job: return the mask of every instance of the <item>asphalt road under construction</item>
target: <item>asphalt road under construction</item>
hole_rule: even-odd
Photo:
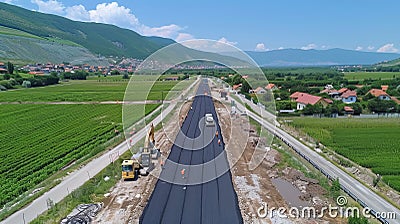
[[[196,95],[193,100],[191,107],[181,127],[181,134],[178,134],[172,147],[170,153],[150,198],[140,218],[140,223],[147,224],[164,223],[169,224],[186,223],[190,224],[205,223],[225,223],[234,224],[243,222],[238,204],[237,195],[233,187],[232,178],[225,150],[224,149],[225,145],[222,137],[217,115],[215,110],[207,80],[204,78],[199,86]],[[205,114],[212,114],[215,123],[214,127],[207,126],[204,120]]]

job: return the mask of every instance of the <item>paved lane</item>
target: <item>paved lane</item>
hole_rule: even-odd
[[[198,89],[197,94],[192,103],[192,107],[182,125],[181,130],[190,139],[184,138],[177,138],[172,148],[164,169],[158,181],[147,205],[139,221],[144,224],[151,223],[227,223],[232,224],[239,223],[243,223],[238,204],[237,196],[234,190],[230,171],[223,172],[228,167],[228,163],[224,148],[224,143],[221,134],[218,135],[219,139],[215,136],[214,129],[212,132],[213,137],[210,143],[207,142],[207,137],[211,133],[205,133],[212,131],[201,121],[208,112],[213,115],[216,125],[216,130],[221,133],[216,112],[213,103],[207,81],[203,80]],[[189,140],[198,138],[206,146],[199,149],[195,147],[198,142]],[[181,171],[182,166],[173,164],[173,162],[186,165],[199,165],[197,166],[185,166],[185,173],[183,179]],[[210,182],[208,177],[215,177]],[[204,181],[206,183],[191,184]],[[163,180],[172,180],[172,183]],[[203,95],[206,91],[209,95]],[[218,157],[219,159],[213,160]]]

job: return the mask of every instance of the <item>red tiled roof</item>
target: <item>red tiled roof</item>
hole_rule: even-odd
[[[305,93],[300,93],[297,98],[296,102],[306,104],[306,105],[309,104],[314,105],[319,102],[322,98],[322,97],[312,95]]]
[[[356,91],[352,91],[351,90],[347,91],[342,94],[342,98],[347,98],[353,96],[357,97],[357,95]]]
[[[372,89],[367,93],[369,93],[374,96],[377,97],[381,96],[383,95],[388,96],[388,94],[382,90],[380,89]]]
[[[297,99],[300,94],[304,94],[301,92],[296,92],[292,94],[291,93],[290,98],[295,99]]]
[[[246,75],[242,76],[243,79],[247,79],[248,77],[248,75]]]
[[[332,100],[325,98],[323,99],[326,103],[331,104],[334,102]]]
[[[269,84],[264,88],[268,89],[271,89],[275,87],[275,84],[269,83],[271,84]]]
[[[255,89],[254,92],[256,92],[256,93],[262,90],[265,90],[261,87],[259,87]]]
[[[325,89],[320,92],[321,93],[329,93],[327,94],[331,93],[335,93],[339,91],[335,89]]]
[[[343,93],[347,91],[349,89],[347,88],[342,88],[339,90],[337,91],[342,94]]]
[[[386,92],[388,90],[389,86],[387,85],[381,85],[382,91]]]
[[[7,71],[7,69],[1,68],[0,67],[0,71]]]
[[[348,106],[345,106],[344,109],[346,112],[354,112],[353,108]]]

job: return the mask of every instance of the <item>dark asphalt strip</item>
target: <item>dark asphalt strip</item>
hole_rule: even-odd
[[[175,224],[176,223],[192,224],[203,223],[243,223],[238,204],[237,196],[233,187],[230,170],[229,170],[216,179],[197,185],[189,185],[173,184],[158,180],[149,201],[140,218],[140,223],[146,224],[161,223]],[[168,159],[177,163],[182,164],[200,165],[200,177],[204,178],[217,175],[218,171],[225,168],[229,165],[227,160],[220,128],[217,115],[213,103],[212,98],[208,96],[200,95],[206,92],[210,94],[209,87],[202,82],[198,89],[197,94],[192,104],[192,110],[189,110],[188,115],[181,128],[182,132],[189,138],[194,138],[200,135],[201,129],[198,127],[200,119],[204,117],[206,113],[212,113],[214,118],[221,142],[218,144],[218,138],[214,138],[211,143],[199,150],[191,150],[183,149],[176,145],[181,145],[185,148],[191,148],[193,143],[189,141],[185,142],[184,138],[175,140],[177,144],[172,146]],[[185,172],[185,177],[184,181],[176,178],[182,178],[181,170],[177,166],[169,165],[167,161],[161,175],[171,180],[178,180],[183,183],[193,182],[195,178],[199,178],[199,175],[190,175],[190,169],[194,169],[193,166],[189,168]],[[222,160],[218,160],[218,164],[213,159],[218,156],[224,156]],[[207,161],[209,164],[203,166]],[[203,131],[207,129],[203,126]]]

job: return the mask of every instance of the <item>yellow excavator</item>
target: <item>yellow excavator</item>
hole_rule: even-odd
[[[129,179],[134,179],[139,173],[142,175],[147,175],[151,170],[154,166],[153,159],[157,160],[160,155],[160,151],[155,146],[155,140],[154,133],[155,133],[153,124],[151,124],[146,136],[145,140],[144,147],[140,149],[138,153],[132,156],[132,158],[128,160],[124,160],[122,163],[122,177],[124,180]]]

